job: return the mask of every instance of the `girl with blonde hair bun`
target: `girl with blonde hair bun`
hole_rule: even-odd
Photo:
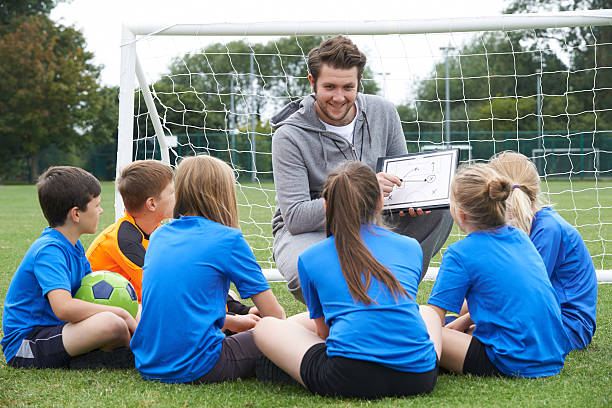
[[[442,347],[441,366],[456,373],[489,376],[543,377],[558,374],[562,368],[570,346],[561,321],[561,311],[544,265],[537,251],[523,232],[505,223],[506,202],[512,187],[509,179],[500,175],[488,165],[478,164],[460,168],[452,182],[450,211],[455,222],[468,236],[448,246],[446,250],[428,302],[438,314],[443,325],[446,311],[459,313],[465,298],[470,313],[458,319],[462,324],[442,328]]]
[[[255,376],[255,363],[261,355],[254,342],[251,329],[260,320],[256,315],[226,316],[226,298],[231,280],[243,298],[251,298],[262,316],[273,316],[284,319],[284,311],[277,301],[238,225],[238,216],[234,186],[235,181],[232,169],[224,162],[211,156],[201,155],[183,159],[178,166],[175,183],[176,201],[174,211],[175,220],[158,228],[151,236],[144,263],[142,289],[142,316],[131,343],[137,369],[145,379],[173,383],[210,383]],[[237,334],[227,338],[223,332],[231,318],[240,318],[245,327]]]
[[[498,154],[490,160],[490,166],[511,181],[512,191],[507,201],[509,212],[508,222],[516,226],[526,232],[543,259],[547,272],[560,304],[563,317],[563,323],[574,349],[583,349],[590,343],[596,329],[597,281],[594,265],[588,249],[578,231],[561,217],[551,206],[544,206],[540,201],[540,179],[535,165],[525,156],[516,152],[506,151]]]

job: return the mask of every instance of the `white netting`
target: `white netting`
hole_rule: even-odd
[[[461,149],[461,161],[481,161],[502,150],[517,150],[533,158],[541,174],[543,191],[561,214],[580,231],[588,245],[597,269],[612,269],[612,183],[612,30],[607,27],[588,27],[457,33],[404,35],[395,34],[349,36],[368,57],[368,67],[362,82],[362,91],[378,93],[393,101],[398,107],[409,151],[414,152],[444,147],[449,144]],[[222,158],[236,169],[241,228],[263,267],[273,267],[270,221],[275,207],[270,150],[272,133],[268,122],[271,116],[287,103],[311,93],[306,70],[306,54],[325,37],[318,36],[248,37],[169,37],[147,36],[137,40],[138,54],[148,80],[170,151],[172,165],[180,157],[204,152]],[[135,100],[134,159],[161,157],[147,108],[138,89]],[[450,239],[457,239],[459,232],[455,230]]]

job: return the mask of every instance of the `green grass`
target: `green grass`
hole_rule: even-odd
[[[523,379],[487,379],[441,375],[435,389],[430,395],[412,398],[382,400],[374,402],[316,397],[296,386],[265,385],[253,380],[202,386],[175,385],[147,382],[141,379],[136,370],[71,372],[67,370],[19,370],[8,368],[2,359],[0,363],[0,406],[107,406],[111,407],[188,406],[217,407],[358,407],[362,406],[399,407],[517,406],[536,407],[542,406],[605,407],[612,405],[610,386],[612,382],[612,285],[599,285],[597,329],[593,342],[587,350],[569,353],[562,374],[551,378],[531,380]],[[0,301],[3,302],[11,278],[26,250],[46,225],[37,202],[35,188],[31,186],[0,186]],[[246,207],[241,207],[240,214],[243,220],[253,219],[262,225],[242,224],[251,245],[271,246],[271,241],[261,237],[270,235],[270,210],[256,206],[249,212]],[[572,196],[566,195],[552,195],[558,210],[597,207],[592,189]],[[576,216],[580,225],[598,223],[598,218],[608,223],[612,218],[611,209],[561,211],[571,223]],[[238,195],[241,203],[274,203],[273,191],[259,192],[246,185]],[[284,284],[275,283],[272,288],[289,315],[304,311],[305,307],[293,299],[284,288]],[[105,212],[102,216],[99,230],[114,220],[112,183],[104,183],[102,201]],[[596,239],[600,235],[609,241],[612,237],[609,225],[584,227],[581,231],[587,240]],[[606,243],[595,242],[595,246],[590,246],[592,253],[607,254],[600,259],[605,269],[612,269],[610,249],[605,247]],[[599,199],[600,206],[609,206],[612,201],[612,188],[600,182]],[[418,303],[425,303],[432,286],[432,282],[422,282],[417,298]],[[556,193],[568,189],[568,183],[551,183],[549,191]],[[574,191],[590,188],[594,184],[586,182],[573,184]],[[94,236],[84,236],[82,241],[86,248]],[[257,257],[265,266],[266,256],[262,250]],[[273,190],[272,184],[265,184],[266,189]],[[595,239],[588,236],[593,230]]]

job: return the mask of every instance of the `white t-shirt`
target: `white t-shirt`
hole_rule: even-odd
[[[348,124],[344,126],[336,126],[329,124],[318,118],[325,127],[327,131],[335,133],[339,135],[347,140],[352,144],[354,139],[353,134],[357,116],[356,114],[352,121]],[[358,108],[359,110],[357,99],[354,103],[356,108],[356,112],[358,112]]]

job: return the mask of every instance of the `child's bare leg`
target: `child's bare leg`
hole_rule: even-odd
[[[78,323],[69,323],[64,326],[62,333],[63,344],[67,352],[73,357],[82,354],[98,349],[105,351],[124,346],[129,346],[131,336],[127,325],[123,319],[111,312],[100,312]]]
[[[458,374],[463,374],[463,367],[465,359],[472,337],[472,336],[459,331],[446,328],[442,328],[442,355],[440,361],[441,366]]]
[[[267,357],[301,384],[305,385],[300,374],[300,368],[302,360],[305,354],[313,345],[324,341],[312,331],[303,326],[299,323],[286,320],[282,320],[270,317],[264,317],[256,326],[254,330],[254,338],[257,346],[262,352]]]
[[[435,350],[437,355],[438,359],[441,359],[442,349],[443,345],[442,334],[442,330],[440,318],[438,314],[430,307],[426,305],[420,305],[419,308],[420,313],[424,321],[431,340],[433,341]]]
[[[287,320],[301,325],[316,334],[316,327],[314,322],[309,316],[309,312],[304,312],[289,317]]]

